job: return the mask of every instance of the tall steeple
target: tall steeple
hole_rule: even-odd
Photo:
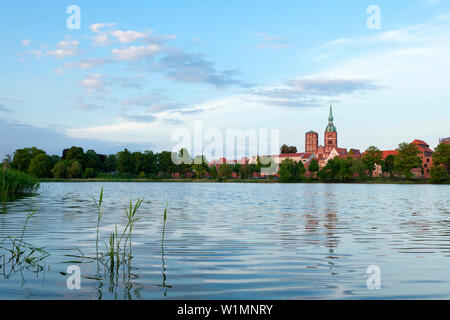
[[[328,154],[335,148],[338,146],[337,135],[337,130],[333,123],[334,118],[333,115],[332,105],[330,103],[330,111],[328,121],[329,121],[327,126],[325,130],[324,143],[324,145],[325,153]]]
[[[330,103],[330,111],[328,121],[329,121],[328,125],[325,130],[325,132],[337,132],[337,130],[333,123],[334,118],[333,117],[332,106]]]

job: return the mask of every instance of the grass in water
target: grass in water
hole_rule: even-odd
[[[24,173],[10,169],[3,168],[0,181],[0,195],[3,201],[5,201],[12,197],[27,194],[31,194],[35,192],[39,188],[39,184],[38,180]]]
[[[105,280],[109,281],[109,291],[117,295],[117,287],[120,281],[119,273],[124,282],[125,296],[124,298],[131,299],[130,291],[133,287],[135,296],[139,296],[139,288],[134,288],[137,285],[132,281],[133,277],[131,273],[132,251],[132,236],[135,224],[141,218],[136,216],[137,212],[143,203],[143,199],[139,199],[134,205],[130,200],[129,208],[125,209],[127,222],[123,230],[119,232],[118,225],[114,225],[114,231],[105,240],[101,234],[101,226],[104,215],[103,202],[104,192],[102,187],[100,194],[99,200],[93,199],[97,211],[96,228],[96,249],[95,256],[87,256],[78,248],[76,248],[79,254],[66,256],[83,260],[81,261],[97,262],[97,275],[84,278],[95,280],[99,283],[99,299],[102,299],[103,293],[103,283]],[[167,297],[167,289],[172,288],[167,282],[164,252],[164,247],[168,205],[166,205],[163,218],[163,225],[161,242],[162,268],[163,281],[159,286],[164,288],[164,296]],[[99,244],[102,240],[105,250],[101,252]],[[121,269],[124,272],[120,273]]]
[[[134,205],[131,200],[129,206],[125,211],[127,219],[127,223],[122,231],[120,233],[116,224],[114,230],[109,236],[106,242],[101,236],[101,231],[100,233],[102,219],[104,215],[104,209],[102,208],[104,192],[102,187],[98,202],[94,197],[93,201],[97,209],[96,234],[96,252],[95,257],[86,256],[81,250],[77,248],[80,255],[68,255],[69,257],[73,257],[91,261],[96,261],[97,265],[97,272],[96,279],[102,279],[101,270],[101,266],[103,266],[106,274],[108,274],[110,279],[114,282],[113,278],[119,275],[120,267],[124,267],[124,277],[130,274],[132,254],[132,234],[135,224],[140,218],[136,217],[136,214],[143,202],[143,199],[139,199]],[[101,251],[99,246],[100,240],[104,242],[105,251]]]
[[[0,267],[1,273],[5,278],[9,278],[13,274],[17,272],[21,273],[23,278],[22,271],[25,269],[34,273],[38,273],[45,268],[40,263],[50,255],[43,248],[35,246],[28,242],[24,241],[24,238],[26,233],[26,229],[30,219],[36,214],[37,210],[32,210],[30,209],[23,226],[22,232],[19,238],[10,236],[3,238],[0,242],[0,263],[1,261]]]
[[[164,212],[163,223],[163,227],[161,245],[162,268],[162,272],[163,280],[162,284],[158,286],[165,288],[164,289],[164,297],[167,297],[167,290],[173,287],[171,286],[166,283],[167,281],[166,270],[164,252],[164,247],[165,235],[167,216],[167,210],[168,206],[167,204]]]

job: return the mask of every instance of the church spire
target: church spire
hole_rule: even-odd
[[[334,119],[333,116],[332,108],[332,104],[330,104],[330,111],[328,121],[329,119],[329,121],[331,125]]]
[[[336,128],[333,123],[334,118],[333,115],[332,108],[332,104],[330,104],[330,111],[328,120],[329,120],[328,126],[326,128],[325,132],[337,132]]]

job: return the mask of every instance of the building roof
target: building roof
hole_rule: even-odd
[[[416,139],[411,143],[417,145],[422,145],[429,146],[425,141],[417,139]]]
[[[421,152],[433,152],[429,147],[429,145],[424,141],[422,140],[416,139],[410,144],[413,144],[417,146]]]
[[[281,158],[297,157],[301,157],[305,154],[303,153],[290,153],[288,154],[281,154],[277,156]]]
[[[345,148],[340,148],[336,147],[334,148],[339,155],[347,155],[348,153],[347,149]]]
[[[315,158],[316,154],[314,153],[308,152],[310,153],[304,153],[303,156],[304,159],[308,159],[312,157],[313,155]]]
[[[396,150],[385,150],[380,152],[382,152],[382,158],[385,159],[386,159],[387,156],[392,155],[397,155],[398,153],[398,151]]]

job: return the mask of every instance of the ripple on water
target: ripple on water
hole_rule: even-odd
[[[45,261],[45,268],[37,275],[26,271],[23,280],[17,272],[8,278],[0,276],[0,298],[11,299],[126,299],[300,299],[431,298],[449,298],[450,276],[447,271],[450,266],[450,188],[446,186],[418,185],[298,184],[273,184],[107,183],[101,184],[43,183],[40,196],[24,198],[4,205],[0,215],[0,238],[20,235],[29,208],[40,208],[27,227],[26,240],[46,248],[51,255]],[[145,199],[138,213],[140,218],[133,233],[133,257],[129,280],[112,279],[97,273],[96,263],[80,263],[83,276],[83,289],[75,292],[67,290],[65,271],[78,247],[85,255],[95,255],[96,225],[96,210],[91,198],[97,196],[104,185],[104,216],[100,233],[105,241],[117,223],[119,231],[126,223],[125,211],[130,200]],[[381,268],[382,289],[373,291],[366,288],[367,266],[376,264]],[[165,242],[162,247],[162,214],[166,204],[169,205]]]

